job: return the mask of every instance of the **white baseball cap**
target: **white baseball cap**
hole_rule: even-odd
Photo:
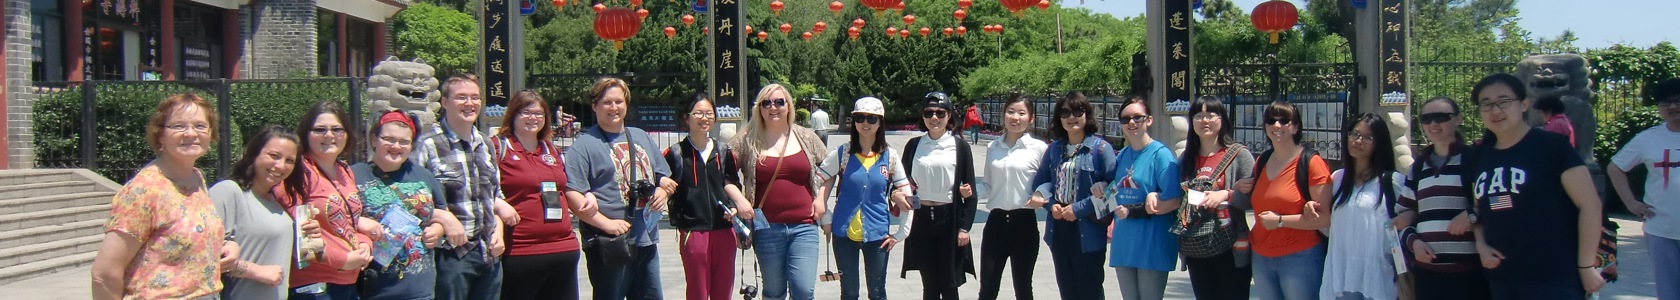
[[[864,97],[857,100],[852,113],[862,113],[871,114],[879,116],[884,116],[884,107],[880,99],[873,97]]]

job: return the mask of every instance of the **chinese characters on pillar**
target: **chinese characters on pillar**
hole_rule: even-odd
[[[743,107],[750,107],[745,103],[746,92],[754,89],[742,86],[745,82],[745,69],[741,67],[744,63],[742,55],[745,51],[744,43],[745,35],[744,29],[736,24],[745,24],[744,11],[737,0],[716,0],[708,9],[712,12],[714,25],[717,32],[711,35],[712,43],[710,66],[711,93],[718,103],[717,112],[720,121],[739,121],[744,113]]]
[[[1380,92],[1382,96],[1380,102],[1381,106],[1405,106],[1411,104],[1407,90],[1407,63],[1408,58],[1407,35],[1409,25],[1406,16],[1408,8],[1403,0],[1381,0],[1379,23],[1381,32],[1379,36],[1378,48],[1380,59],[1379,68]]]
[[[1191,23],[1190,17],[1192,13],[1191,4],[1192,0],[1165,0],[1166,30],[1164,37],[1168,52],[1165,56],[1166,62],[1164,66],[1167,76],[1166,81],[1168,85],[1165,91],[1164,105],[1166,113],[1170,115],[1180,115],[1188,112],[1194,78],[1190,73],[1192,52],[1190,27]]]
[[[485,73],[482,77],[483,96],[486,115],[492,117],[501,117],[512,91],[508,90],[512,84],[511,79],[511,59],[506,42],[512,38],[512,29],[509,25],[512,21],[510,0],[483,0],[484,12],[481,22],[483,26],[482,48],[484,60],[483,64]]]

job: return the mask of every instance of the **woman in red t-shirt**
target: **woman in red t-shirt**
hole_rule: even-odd
[[[1317,230],[1328,226],[1329,219],[1320,215],[1328,215],[1330,195],[1331,172],[1326,162],[1319,156],[1301,157],[1306,148],[1299,144],[1302,136],[1299,120],[1302,114],[1297,106],[1287,101],[1275,101],[1265,109],[1264,131],[1273,148],[1261,156],[1269,158],[1258,162],[1255,178],[1238,181],[1238,191],[1249,193],[1256,223],[1250,234],[1253,256],[1252,261],[1255,296],[1262,300],[1285,299],[1317,299],[1321,282],[1326,248]],[[1307,194],[1298,189],[1297,174],[1301,171],[1307,171]],[[1308,170],[1298,170],[1299,159],[1309,159]],[[1304,198],[1302,194],[1311,195],[1310,199]]]
[[[582,209],[586,202],[571,202],[561,195],[567,179],[561,153],[551,141],[554,135],[546,103],[536,92],[522,91],[509,100],[509,112],[492,143],[492,152],[500,171],[502,191],[519,216],[507,231],[510,241],[503,268],[502,299],[580,299],[577,273],[581,246],[575,233],[567,209]]]

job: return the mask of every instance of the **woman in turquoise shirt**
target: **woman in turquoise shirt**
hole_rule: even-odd
[[[1147,131],[1153,120],[1143,97],[1133,96],[1124,103],[1120,115],[1120,121],[1127,144],[1119,152],[1112,184],[1107,192],[1115,204],[1113,211],[1114,221],[1111,241],[1110,266],[1114,267],[1122,296],[1125,300],[1163,299],[1168,273],[1174,269],[1178,251],[1176,236],[1168,231],[1176,219],[1176,214],[1169,214],[1179,207],[1183,192],[1179,184],[1179,167],[1171,149],[1150,137]]]

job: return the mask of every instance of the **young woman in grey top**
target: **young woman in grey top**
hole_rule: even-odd
[[[291,266],[295,238],[293,220],[277,200],[277,194],[299,194],[301,177],[290,176],[298,161],[298,138],[288,127],[270,126],[261,130],[248,141],[243,155],[233,166],[234,172],[226,179],[212,186],[209,193],[232,240],[242,245],[242,251],[232,268],[222,275],[224,286],[220,296],[225,299],[285,299],[288,294],[288,279]],[[318,228],[312,219],[305,224],[313,235],[319,235]],[[275,189],[283,181],[293,181],[286,190]]]

